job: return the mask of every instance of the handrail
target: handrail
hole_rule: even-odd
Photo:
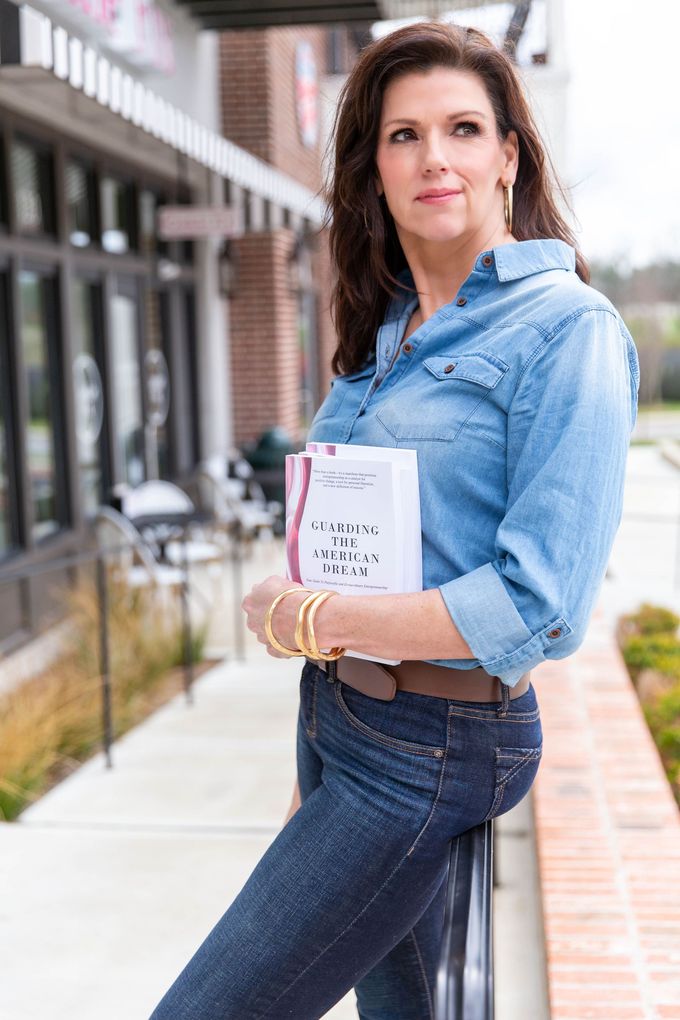
[[[465,831],[451,841],[443,933],[436,987],[435,1020],[494,1020],[493,943],[493,818]]]
[[[109,612],[109,597],[106,566],[109,559],[124,553],[135,552],[135,542],[122,543],[78,551],[15,569],[0,569],[0,587],[32,579],[45,574],[86,564],[95,564],[99,627],[99,655],[103,728],[102,745],[107,768],[112,768],[111,750],[114,739],[112,712],[110,656],[108,618]],[[193,521],[189,520],[183,525],[176,523],[178,541],[182,545],[180,595],[182,619],[184,687],[187,703],[192,704],[193,673],[191,620],[189,608],[189,560],[187,554],[187,534]],[[233,577],[236,620],[236,655],[242,659],[245,655],[240,606],[242,600],[241,541],[240,528],[234,531],[236,541],[232,547]]]

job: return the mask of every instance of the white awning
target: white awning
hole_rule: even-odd
[[[321,223],[323,212],[322,201],[302,184],[204,126],[175,107],[83,42],[28,5],[15,5],[9,0],[0,0],[0,78],[4,69],[42,69],[165,144],[250,192],[317,225]]]

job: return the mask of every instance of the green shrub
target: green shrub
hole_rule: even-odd
[[[623,657],[634,682],[642,670],[651,669],[668,678],[671,683],[670,689],[642,703],[642,707],[649,728],[660,754],[667,776],[676,799],[680,805],[680,639],[677,635],[680,618],[669,609],[645,603],[637,611],[622,618],[619,629]]]
[[[646,633],[632,636],[625,640],[622,651],[626,664],[635,678],[642,669],[654,669],[667,675],[680,678],[680,642],[672,633]]]
[[[635,613],[624,616],[623,622],[639,633],[644,634],[676,633],[680,625],[680,617],[672,611],[666,608],[648,603],[643,603]]]

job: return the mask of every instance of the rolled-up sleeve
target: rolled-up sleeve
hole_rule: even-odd
[[[540,343],[524,367],[508,413],[507,438],[507,508],[496,534],[496,559],[438,587],[454,623],[482,666],[512,687],[526,671],[546,660],[567,657],[581,644],[604,574],[621,514],[627,452],[636,415],[639,372],[636,348],[620,317],[612,310],[601,306],[573,314]]]

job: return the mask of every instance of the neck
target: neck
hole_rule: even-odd
[[[472,270],[477,257],[481,252],[502,244],[512,243],[516,240],[503,225],[502,229],[485,234],[478,233],[471,237],[442,242],[426,241],[413,235],[401,236],[401,231],[397,232],[419,296],[421,318],[423,322],[444,305],[453,301]]]

